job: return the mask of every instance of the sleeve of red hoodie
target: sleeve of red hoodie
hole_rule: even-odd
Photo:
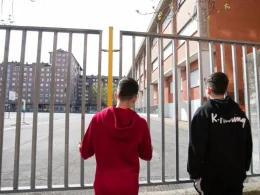
[[[139,157],[144,160],[149,161],[152,159],[152,150],[153,152],[152,146],[150,133],[147,122],[144,120],[143,119],[143,124],[142,126],[144,130],[141,144],[139,146]]]
[[[87,159],[93,156],[94,154],[93,137],[92,139],[93,135],[94,127],[93,122],[94,124],[94,118],[93,118],[90,123],[88,128],[85,134],[81,144],[80,151],[81,156],[83,159]]]

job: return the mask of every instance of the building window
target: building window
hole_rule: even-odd
[[[41,82],[44,82],[44,79],[41,79]]]
[[[44,71],[44,68],[41,68],[41,71]]]
[[[11,79],[14,81],[17,79],[15,78]]]
[[[26,83],[23,83],[23,86],[26,86]]]
[[[32,78],[29,78],[29,81],[32,81]]]
[[[16,71],[16,68],[13,68],[13,71]]]
[[[56,97],[59,97],[59,94],[56,94]]]
[[[12,83],[12,86],[15,86],[15,83]]]
[[[46,89],[45,88],[45,92],[48,92],[50,90]]]
[[[51,71],[49,70],[51,69],[47,69],[47,72]]]
[[[173,85],[173,81],[171,81],[170,84],[170,94],[173,94],[173,89],[174,91]]]
[[[13,76],[16,76],[16,73],[14,71]]]
[[[41,73],[41,76],[44,76],[44,73]]]
[[[32,73],[29,73],[29,76],[32,76]]]
[[[56,74],[56,76],[60,76],[60,74]]]
[[[190,36],[194,34],[197,30],[197,22],[196,20],[192,20],[190,21],[189,21],[187,25],[177,34],[179,35],[186,36]],[[178,40],[178,44],[179,46],[186,41],[184,40]]]
[[[57,81],[60,81],[60,79],[57,79]]]
[[[159,63],[158,62],[158,58],[156,58],[156,60],[152,63],[153,69],[153,71],[158,68]]]
[[[164,60],[168,58],[172,53],[172,43],[171,43],[167,45],[163,52],[163,58]]]
[[[171,11],[170,11],[165,18],[162,24],[162,30],[164,31],[172,19],[172,15],[173,15]]]
[[[61,81],[64,81],[64,79],[61,79]]]
[[[43,87],[43,84],[41,82],[40,86]]]
[[[199,86],[199,69],[197,69],[191,72],[191,88],[193,88]]]
[[[31,97],[31,94],[28,94],[28,97]]]
[[[32,68],[30,68],[29,71],[32,71]]]
[[[61,69],[62,72],[64,72],[64,69]]]
[[[27,102],[30,103],[30,99],[28,99]]]
[[[41,104],[43,101],[43,99],[40,99]]]
[[[27,71],[27,68],[24,68],[24,71]]]
[[[27,73],[24,73],[24,76],[27,76]]]
[[[46,84],[46,87],[50,86],[48,85],[50,84]]]
[[[28,88],[28,92],[31,92],[31,88]]]
[[[40,92],[43,92],[45,90],[41,89],[40,88]]]
[[[31,86],[33,84],[29,83],[28,82],[28,86]]]

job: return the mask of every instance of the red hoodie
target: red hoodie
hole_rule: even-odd
[[[90,123],[81,145],[80,152],[83,159],[89,158],[95,154],[97,166],[96,167],[96,173],[94,185],[95,195],[138,195],[139,187],[139,172],[140,168],[139,161],[139,157],[144,160],[152,160],[152,149],[150,133],[148,127],[147,122],[134,111],[130,109],[126,109],[110,107],[96,114]]]

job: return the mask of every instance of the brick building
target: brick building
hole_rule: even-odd
[[[208,8],[208,1],[186,0],[161,0],[156,9],[156,13],[163,9],[163,14],[162,19],[158,21],[157,13],[154,15],[148,27],[147,32],[156,33],[181,35],[186,36],[195,36],[224,39],[241,40],[256,42],[260,42],[260,23],[255,19],[260,13],[257,9],[260,5],[260,1],[252,1],[248,2],[232,0],[228,1],[231,9],[220,13],[214,12],[210,13],[210,19],[205,19]],[[173,117],[173,102],[172,53],[172,41],[165,39],[163,41],[164,79],[164,85],[165,117]],[[179,40],[177,44],[178,77],[179,87],[178,97],[180,106],[179,113],[179,120],[187,120],[187,96],[185,59],[185,41]],[[137,110],[141,112],[145,112],[146,106],[146,76],[145,59],[146,51],[144,39],[136,55],[135,76],[139,83],[140,87],[139,99],[136,106]],[[200,104],[199,99],[199,81],[198,58],[198,49],[197,42],[190,42],[190,53],[191,87],[190,91],[191,97],[191,108],[193,114]],[[151,83],[151,92],[150,96],[151,108],[151,113],[158,113],[160,105],[158,105],[158,79],[159,75],[158,48],[158,43],[156,38],[151,41]],[[238,74],[239,100],[242,107],[244,102],[243,93],[242,56],[242,50],[241,46],[237,46],[237,51],[236,55]],[[226,45],[225,48],[225,56],[226,72],[230,79],[230,83],[228,93],[233,96],[234,90],[233,73],[232,62],[231,47]],[[215,44],[213,48],[213,63],[216,71],[221,71],[221,55],[219,44]],[[202,51],[202,56],[203,76],[209,75],[209,50],[206,46]],[[223,0],[219,0],[215,2],[215,7],[222,9],[227,2]],[[173,2],[173,9],[178,11],[174,15],[169,5]],[[128,75],[131,76],[132,69],[130,69]],[[252,52],[251,48],[248,48],[248,53]],[[197,18],[198,15],[202,18]]]
[[[55,110],[57,112],[64,112],[67,98],[66,95],[67,83],[68,61],[68,52],[61,50],[57,50],[57,61],[55,71]],[[50,97],[50,87],[51,77],[52,73],[51,64],[45,63],[40,63],[40,72],[39,105],[39,111],[49,111]],[[26,63],[24,67],[24,71],[23,90],[22,98],[26,100],[26,111],[32,111],[33,109],[34,94],[36,75],[36,63],[30,64]],[[20,66],[19,62],[9,62],[8,65],[6,87],[6,106],[10,105],[11,110],[15,111],[17,106],[17,101],[9,101],[9,91],[13,91],[18,93],[18,88],[20,84],[19,79]],[[77,102],[78,90],[78,79],[82,69],[74,56],[72,54],[71,71],[71,93],[70,97],[71,101],[71,106],[72,112]],[[2,79],[2,75],[0,78],[0,89],[1,91]],[[52,62],[52,53],[50,53],[50,62]],[[1,63],[0,66],[0,70],[2,73],[3,68]]]
[[[94,75],[87,75],[86,78],[86,95],[85,93],[86,99],[86,112],[96,112],[97,106],[97,96],[96,94],[92,92],[94,86],[97,85],[98,81],[98,76]],[[79,77],[78,86],[78,107],[81,107],[82,95],[82,80],[83,76],[82,75]],[[102,76],[101,78],[101,82],[102,82],[101,86],[106,88],[108,80],[108,77],[106,76]],[[119,78],[114,76],[113,79],[113,86],[116,87],[117,87],[118,81]],[[105,103],[101,103],[103,108],[107,106]],[[106,99],[106,94],[103,94],[104,98],[102,99]]]

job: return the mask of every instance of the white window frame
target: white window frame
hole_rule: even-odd
[[[153,71],[157,69],[159,66],[159,61],[157,57],[152,63],[152,67]],[[154,66],[155,65],[157,66]]]
[[[166,60],[172,53],[172,42],[170,42],[165,48],[163,52],[163,59]]]
[[[172,18],[172,13],[170,10],[169,12],[165,18],[162,24],[162,31],[164,31],[167,27],[170,22],[171,22]]]
[[[188,24],[178,33],[178,35],[185,36],[192,36],[198,29],[198,25],[196,20],[190,20]],[[186,40],[178,40],[178,46],[182,45],[185,41]]]
[[[199,86],[199,69],[194,69],[196,70],[191,71],[190,76],[191,81],[190,79],[191,82],[191,88],[194,88]]]

